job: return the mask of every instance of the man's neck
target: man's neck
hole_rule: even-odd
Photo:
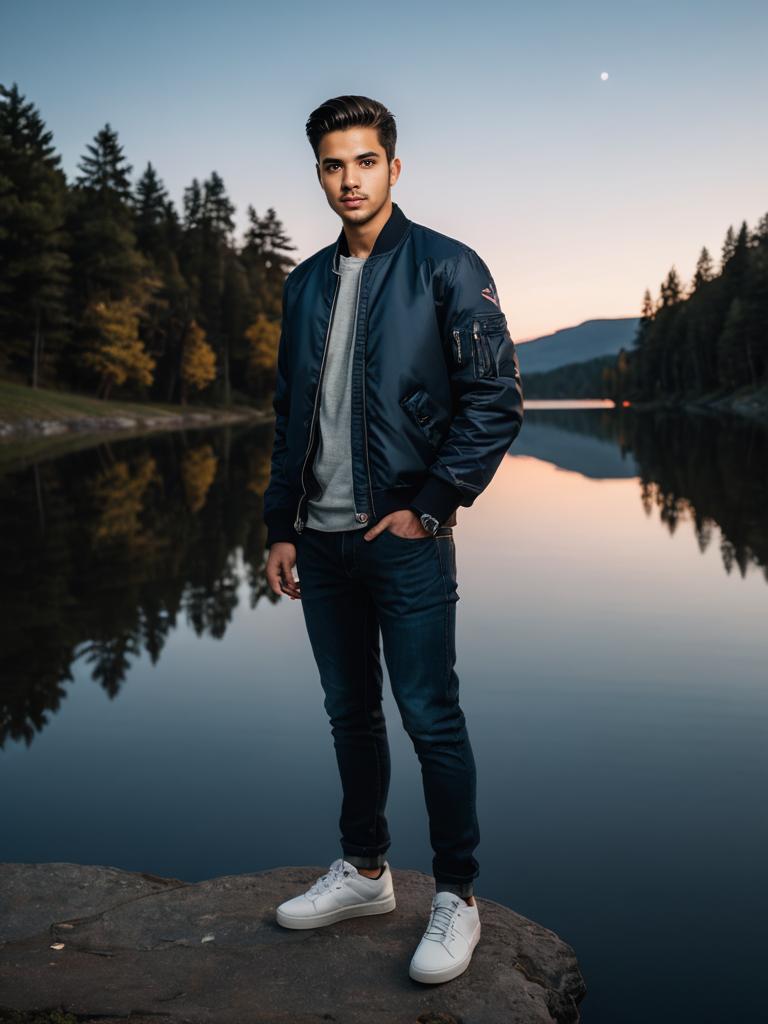
[[[391,196],[382,208],[373,219],[358,227],[354,225],[344,225],[344,231],[350,255],[360,258],[367,259],[373,249],[379,234],[391,216],[392,210],[392,201]]]

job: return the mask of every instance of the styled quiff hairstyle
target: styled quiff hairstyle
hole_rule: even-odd
[[[386,154],[389,163],[394,158],[397,133],[394,115],[381,103],[368,97],[356,95],[343,95],[328,100],[312,112],[306,124],[306,133],[316,158],[319,159],[319,143],[322,137],[329,132],[346,129],[356,126],[376,128],[379,142]]]

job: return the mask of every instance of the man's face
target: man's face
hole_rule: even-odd
[[[399,176],[400,162],[397,157],[389,164],[375,127],[355,127],[329,133],[320,138],[317,171],[319,180],[331,207],[347,225],[363,225],[374,217],[389,199],[391,187]],[[359,197],[360,202],[350,202],[351,197]]]

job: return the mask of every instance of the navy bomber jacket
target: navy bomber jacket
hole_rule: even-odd
[[[357,522],[371,525],[388,513],[413,506],[436,517],[442,526],[455,525],[457,506],[469,507],[487,486],[522,427],[524,404],[518,360],[490,271],[476,251],[461,242],[408,219],[395,202],[392,211],[362,269],[359,280],[352,367],[351,440],[354,511]],[[273,406],[276,416],[270,479],[263,501],[268,545],[280,541],[295,541],[307,522],[307,500],[321,490],[312,470],[318,439],[320,385],[339,280],[339,254],[350,255],[343,228],[337,240],[297,265],[286,278],[283,291],[281,332]]]

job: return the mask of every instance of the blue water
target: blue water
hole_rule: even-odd
[[[475,894],[500,902],[555,931],[574,948],[589,992],[579,1008],[586,1024],[749,1021],[761,1019],[765,946],[768,731],[768,520],[765,487],[766,428],[730,419],[718,422],[715,446],[711,421],[627,419],[618,410],[530,410],[518,441],[473,509],[459,509],[457,647],[461,699],[477,763],[480,873]],[[263,575],[260,497],[267,478],[270,434],[262,430],[220,431],[119,442],[48,460],[7,461],[0,483],[4,517],[2,618],[3,744],[0,750],[0,860],[25,862],[70,861],[148,871],[190,881],[293,864],[327,866],[340,852],[337,826],[341,794],[330,732],[299,603],[271,596]],[[416,756],[388,688],[386,702],[393,766],[388,811],[391,867],[430,871],[432,854]]]

